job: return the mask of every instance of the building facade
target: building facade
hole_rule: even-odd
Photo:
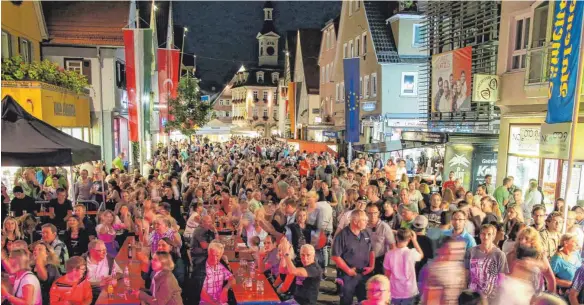
[[[551,130],[545,123],[547,111],[552,33],[553,1],[540,1],[530,2],[502,2],[497,69],[497,74],[500,79],[500,99],[497,103],[501,110],[498,163],[498,169],[501,173],[497,178],[499,184],[505,176],[514,176],[515,184],[524,190],[528,187],[529,179],[536,179],[542,189],[546,201],[553,202],[557,197],[567,198],[566,202],[571,205],[584,200],[584,150],[575,149],[574,154],[575,161],[571,177],[567,177],[568,163],[564,156],[545,154],[541,149],[545,135],[559,130]],[[584,133],[584,106],[581,102],[576,134],[576,148],[581,144]],[[566,191],[566,181],[572,179],[570,192]]]
[[[338,134],[334,127],[335,109],[335,104],[339,102],[338,96],[340,84],[334,82],[332,78],[335,58],[337,50],[337,39],[340,17],[328,21],[323,28],[321,37],[320,50],[318,60],[320,75],[319,79],[320,83],[319,95],[322,112],[321,119],[321,124],[326,127],[321,132],[321,137],[325,140],[336,141]]]
[[[399,133],[390,131],[393,126],[390,120],[413,121],[420,122],[420,95],[425,91],[420,89],[419,72],[427,58],[427,53],[420,42],[420,27],[423,22],[422,17],[417,12],[401,12],[397,10],[398,2],[346,1],[342,5],[337,43],[331,78],[335,86],[333,119],[336,129],[345,130],[345,92],[343,60],[347,58],[360,58],[360,88],[359,98],[361,123],[360,130],[360,143],[369,143],[382,142],[395,133],[395,138],[399,138]]]

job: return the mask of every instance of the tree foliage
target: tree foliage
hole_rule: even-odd
[[[201,94],[199,86],[199,79],[198,79],[188,75],[181,77],[179,82],[177,98],[169,98],[169,119],[166,125],[166,129],[179,131],[185,136],[190,138],[191,135],[196,134],[196,130],[203,126],[209,121],[210,117],[209,113],[212,109],[210,103],[202,102],[201,99]]]

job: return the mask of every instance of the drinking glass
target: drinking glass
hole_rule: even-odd
[[[264,282],[262,281],[257,281],[256,284],[256,289],[257,293],[263,295],[264,293]]]

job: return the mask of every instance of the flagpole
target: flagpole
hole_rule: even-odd
[[[180,71],[179,74],[179,79],[182,73],[182,68],[184,52],[185,45],[185,41],[186,33],[188,32],[188,28],[184,27],[182,42],[181,49],[181,54],[179,66]]]
[[[567,229],[567,221],[569,206],[567,201],[570,192],[572,176],[572,171],[574,164],[574,146],[576,138],[576,131],[578,124],[579,106],[582,93],[582,75],[584,72],[583,70],[584,54],[580,54],[579,58],[577,79],[576,80],[576,88],[575,90],[576,94],[574,104],[570,133],[569,153],[568,160],[568,166],[566,186],[566,202],[564,206],[563,216],[564,220],[562,229],[562,233],[565,234]],[[580,39],[580,47],[584,46],[584,23],[581,24]],[[577,203],[577,197],[576,200]]]

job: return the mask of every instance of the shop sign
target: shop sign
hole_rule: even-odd
[[[471,168],[472,164],[474,147],[472,145],[462,144],[456,144],[454,145],[447,145],[445,152],[444,173],[443,181],[447,181],[450,171],[454,172],[456,178],[461,180],[463,185],[465,189],[469,189],[471,185]]]
[[[472,184],[471,189],[475,190],[480,185],[484,183],[484,179],[485,175],[489,174],[493,177],[492,181],[496,181],[497,163],[497,152],[476,152],[473,162],[473,180]]]
[[[569,156],[570,139],[571,123],[548,124],[544,123],[541,127],[541,136],[539,148],[539,156],[545,158],[568,160]]]
[[[538,156],[539,154],[540,135],[541,127],[539,126],[512,126],[510,129],[509,150],[509,153],[533,156]]]
[[[426,123],[419,120],[411,120],[405,119],[401,120],[395,119],[387,119],[386,122],[386,126],[390,127],[394,127],[415,128],[426,128]]]
[[[337,132],[335,131],[323,131],[323,136],[331,138],[337,138]]]
[[[54,115],[57,116],[64,116],[75,117],[76,115],[75,105],[73,104],[69,104],[65,103],[55,102],[54,105]]]
[[[363,120],[361,123],[362,126],[365,127],[372,127],[374,126],[376,122],[375,122],[371,120]]]
[[[368,112],[374,111],[376,108],[376,101],[366,101],[368,102],[363,102],[361,106],[363,111]]]
[[[472,99],[475,102],[495,102],[498,100],[499,88],[499,75],[474,74],[473,88]]]
[[[445,133],[433,132],[408,131],[403,131],[401,134],[401,139],[407,141],[416,141],[430,143],[447,143],[447,136]]]

